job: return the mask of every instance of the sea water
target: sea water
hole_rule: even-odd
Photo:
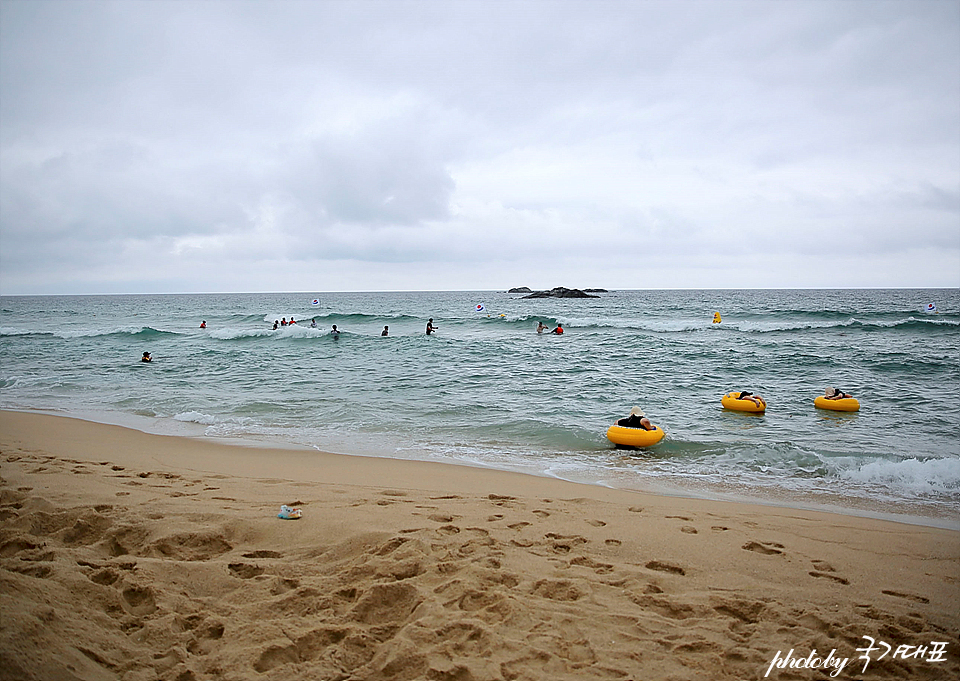
[[[311,447],[340,453],[452,462],[561,478],[586,483],[675,494],[918,518],[922,522],[957,526],[960,512],[960,290],[787,290],[611,291],[590,299],[528,299],[503,292],[324,293],[1,297],[0,310],[0,408],[43,411],[129,425],[152,432]],[[644,450],[617,450],[605,437],[606,427],[638,405],[668,434],[662,443]],[[860,399],[859,413],[816,410],[812,401],[828,386],[837,386]],[[764,415],[724,411],[719,399],[728,390],[749,390],[767,399]],[[540,320],[551,328],[562,323],[563,336],[535,332]],[[274,321],[294,317],[298,324],[273,329]],[[439,329],[433,336],[423,332],[429,317]],[[139,362],[144,350],[153,353],[152,364]]]

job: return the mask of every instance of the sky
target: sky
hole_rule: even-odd
[[[513,286],[627,289],[718,288],[960,287],[960,0],[571,1],[235,0],[176,1],[0,0],[0,295],[33,294],[438,290],[502,290]]]

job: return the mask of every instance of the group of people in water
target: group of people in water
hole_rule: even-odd
[[[541,334],[546,331],[552,334],[558,335],[562,335],[564,331],[562,323],[558,322],[555,328],[551,330],[540,320],[536,329],[537,334]],[[284,327],[299,325],[292,315],[288,321],[286,317],[274,321],[272,329],[277,330]],[[426,324],[425,332],[428,336],[438,332],[438,327],[434,325],[434,321],[431,317]],[[329,333],[335,338],[339,338],[341,332],[335,323]],[[151,362],[152,360],[150,353],[145,351],[141,358],[141,362]],[[381,338],[389,336],[389,326],[385,324],[380,334]],[[317,324],[316,317],[313,317],[308,328],[320,328]],[[205,320],[200,323],[200,329],[207,329],[207,324]]]
[[[562,323],[558,322],[555,328],[551,330],[540,321],[535,331],[539,334],[546,332],[557,335],[562,335],[564,331]],[[298,322],[292,317],[288,320],[285,317],[273,323],[273,330],[277,330],[282,327],[298,325]],[[434,325],[434,321],[431,317],[426,324],[425,331],[426,335],[431,335],[438,331],[438,327]],[[389,336],[389,326],[385,325],[379,336],[384,337]],[[341,332],[337,329],[337,325],[332,325],[331,335],[337,337]],[[309,325],[310,328],[318,328],[315,316]],[[201,323],[201,328],[206,328],[206,322]]]
[[[539,321],[536,330],[537,334],[541,334],[546,331],[552,334],[558,335],[562,335],[564,332],[561,322],[558,322],[556,327],[551,332],[548,326],[544,325],[542,321]]]
[[[635,428],[649,431],[656,430],[656,427],[646,418],[645,413],[640,407],[634,406],[627,417],[618,420],[616,424],[623,427]],[[851,399],[852,395],[836,387],[826,387],[824,394],[824,399],[829,400],[834,400]],[[747,391],[741,391],[736,399],[751,401],[759,407],[766,408],[766,402],[764,398]]]

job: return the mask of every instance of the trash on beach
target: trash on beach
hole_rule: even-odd
[[[282,505],[278,518],[283,519],[300,519],[302,516],[302,512],[300,508],[296,508],[290,507],[286,505]]]

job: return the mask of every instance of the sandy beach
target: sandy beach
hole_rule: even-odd
[[[829,513],[650,495],[460,466],[336,455],[304,450],[255,448],[158,435],[61,417],[0,411],[0,679],[246,680],[419,679],[459,681],[593,679],[960,679],[960,532]],[[281,520],[276,516],[283,504],[302,508],[301,520]],[[861,657],[874,640],[870,662]]]

